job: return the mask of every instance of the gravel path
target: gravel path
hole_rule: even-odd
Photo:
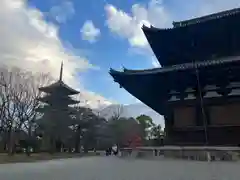
[[[145,160],[125,159],[121,159],[114,157],[88,157],[84,158],[61,160],[56,160],[45,162],[30,163],[8,164],[0,165],[0,179],[3,180],[240,180],[240,163],[232,162],[196,162],[190,161],[158,160]]]

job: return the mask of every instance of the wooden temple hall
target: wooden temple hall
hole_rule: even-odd
[[[133,70],[125,69],[121,72],[111,69],[110,73],[113,78],[117,82],[130,93],[147,105],[165,117],[166,144],[171,145],[203,145],[236,146],[240,145],[240,58],[240,8],[230,10],[193,19],[179,22],[173,22],[173,27],[169,29],[162,29],[143,26],[142,29],[151,47],[161,66],[161,68],[148,69],[144,70]]]

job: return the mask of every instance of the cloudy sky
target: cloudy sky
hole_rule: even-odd
[[[126,104],[137,103],[136,99],[127,93],[124,89],[120,89],[118,85],[114,83],[108,72],[110,67],[117,69],[124,67],[131,69],[153,68],[159,65],[154,57],[140,28],[144,24],[148,25],[151,24],[160,28],[170,27],[173,20],[181,20],[203,15],[240,6],[240,0],[128,0],[24,0],[0,0],[0,22],[1,26],[0,31],[0,63],[22,67],[34,71],[50,72],[53,76],[57,77],[59,73],[60,64],[63,59],[64,63],[64,80],[72,86],[81,90],[82,94],[90,103],[94,107],[98,106],[99,102],[102,104],[110,104],[114,102]]]

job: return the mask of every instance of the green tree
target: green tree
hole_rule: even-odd
[[[162,129],[161,125],[154,125],[151,129],[150,134],[151,132],[151,137],[155,139],[160,139],[161,137],[161,135],[162,137],[164,133]]]
[[[143,135],[144,139],[148,138],[149,136],[149,132],[152,126],[153,128],[154,124],[153,121],[151,117],[146,115],[141,115],[136,118],[136,119],[138,123],[139,123],[142,130]]]
[[[164,132],[161,127],[161,125],[154,125],[151,129],[150,133],[151,135],[151,140],[149,142],[151,146],[159,146],[163,145]]]
[[[75,146],[75,152],[79,152],[80,151],[79,146],[80,148],[80,142],[81,138],[79,137],[82,137],[84,149],[87,151],[87,150],[89,147],[93,148],[95,147],[96,149],[96,143],[98,134],[97,133],[97,129],[100,128],[101,124],[101,123],[105,121],[105,119],[98,116],[94,113],[93,113],[92,109],[84,107],[77,107],[75,112],[75,116],[73,117],[74,121],[74,126],[73,126]]]

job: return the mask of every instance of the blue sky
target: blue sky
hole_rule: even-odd
[[[0,0],[2,3],[0,9],[0,22],[4,28],[0,30],[0,37],[5,43],[0,48],[1,53],[4,49],[5,54],[0,54],[1,60],[22,67],[45,72],[50,71],[53,75],[58,76],[59,67],[62,60],[64,61],[64,80],[75,87],[79,87],[87,99],[93,101],[116,102],[129,105],[138,101],[123,89],[120,89],[118,84],[114,83],[108,72],[110,68],[121,69],[123,66],[130,69],[145,69],[159,66],[140,28],[142,24],[151,25],[161,28],[171,27],[172,21],[187,19],[239,6],[239,0],[193,0],[189,1],[183,0],[30,0],[26,1],[22,0]],[[6,52],[11,52],[11,59],[6,55]]]
[[[71,0],[72,6],[74,9],[74,14],[64,23],[58,23],[59,27],[59,36],[63,42],[69,42],[74,48],[79,49],[86,50],[85,55],[90,63],[98,67],[98,70],[89,70],[80,74],[84,88],[101,95],[107,99],[126,104],[136,103],[136,99],[131,96],[123,89],[119,88],[118,84],[114,83],[108,72],[110,67],[117,69],[119,69],[123,66],[132,69],[141,69],[152,68],[157,65],[153,60],[154,57],[149,49],[148,45],[141,46],[140,43],[132,43],[128,40],[135,35],[122,34],[116,30],[117,31],[111,30],[111,25],[107,25],[107,19],[110,19],[112,15],[107,13],[106,6],[110,5],[118,11],[124,12],[130,17],[136,17],[141,16],[142,11],[140,11],[142,8],[153,17],[142,19],[163,28],[171,25],[172,20],[179,20],[196,16],[217,10],[219,8],[212,6],[218,5],[220,10],[224,9],[223,7],[223,1],[217,1],[195,0],[194,3],[190,4],[183,0],[165,0],[161,1],[145,0],[129,0],[125,1],[121,0]],[[94,43],[90,43],[82,38],[81,39],[80,29],[86,21],[91,21],[100,32],[100,34]],[[46,1],[38,0],[30,0],[29,4],[34,6],[43,12],[51,12],[51,9],[55,6],[60,6],[65,1],[53,0]],[[49,15],[48,20],[57,23],[54,16]],[[134,5],[138,5],[137,12],[134,13],[132,9]],[[120,17],[112,20],[121,23],[121,15]],[[139,53],[143,48],[146,53]],[[128,28],[140,28],[135,26],[134,26]],[[140,36],[138,31],[135,36]],[[232,2],[231,6],[236,3]],[[151,15],[151,10],[154,14]]]
[[[150,55],[143,55],[135,52],[129,48],[129,45],[127,40],[118,36],[110,31],[106,24],[106,12],[104,7],[108,3],[117,7],[124,11],[129,12],[131,11],[131,6],[136,3],[142,3],[146,5],[147,1],[137,1],[133,0],[127,1],[113,0],[106,2],[102,0],[94,0],[82,1],[74,0],[70,2],[73,3],[75,14],[64,23],[60,23],[56,22],[55,17],[47,16],[46,19],[59,25],[59,36],[63,42],[69,42],[74,48],[82,50],[82,52],[87,58],[90,63],[98,67],[98,70],[89,70],[83,73],[80,73],[81,78],[85,88],[97,93],[111,100],[126,104],[134,103],[137,101],[123,89],[120,89],[118,84],[114,83],[108,72],[110,67],[120,69],[124,66],[128,68],[138,69],[147,68],[151,68],[153,67]],[[96,28],[100,29],[101,33],[96,42],[91,43],[81,38],[80,29],[86,20],[91,20]],[[28,5],[34,6],[43,12],[50,12],[52,7],[62,5],[56,0],[51,1],[30,0]]]

